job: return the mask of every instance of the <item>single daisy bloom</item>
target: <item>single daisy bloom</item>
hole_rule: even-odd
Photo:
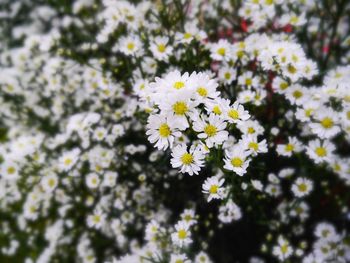
[[[207,201],[209,202],[213,199],[223,199],[224,197],[224,188],[221,186],[223,185],[225,180],[223,179],[221,179],[217,176],[212,176],[214,177],[207,178],[203,184],[202,187],[202,192],[208,195]]]
[[[225,169],[233,171],[240,176],[242,176],[246,173],[246,169],[248,168],[250,160],[248,157],[249,157],[249,152],[239,145],[235,145],[232,150],[226,150],[225,153],[225,157],[224,161],[225,163],[224,167]]]
[[[210,55],[212,59],[219,61],[224,61],[222,60],[228,61],[233,58],[232,49],[232,44],[231,44],[225,39],[221,39],[216,43],[212,44],[210,49],[211,55]]]
[[[59,162],[59,166],[60,170],[65,171],[67,171],[71,169],[76,163],[79,159],[80,149],[76,148],[68,152],[65,152],[60,158],[58,162]]]
[[[323,108],[318,110],[314,116],[317,122],[315,123],[311,123],[310,125],[312,132],[318,136],[320,138],[325,139],[329,139],[333,137],[338,134],[341,130],[339,126],[335,124],[337,124],[339,119],[337,113],[338,115],[338,113],[330,109]]]
[[[313,182],[310,180],[306,178],[299,177],[293,184],[291,189],[293,193],[296,197],[302,197],[306,196],[312,191],[313,187]]]
[[[204,103],[213,99],[215,99],[219,97],[220,93],[221,92],[217,91],[218,84],[216,80],[210,78],[208,74],[200,72],[201,73],[195,74],[191,74],[191,76],[188,82],[188,86],[194,91],[195,95],[195,99],[199,101],[199,103]]]
[[[293,249],[290,245],[288,240],[281,236],[279,236],[278,239],[278,244],[273,247],[273,255],[275,255],[279,260],[283,261],[285,260],[292,255],[293,251]]]
[[[96,209],[93,214],[88,216],[87,220],[87,224],[90,228],[94,228],[99,229],[105,223],[106,215],[100,209]]]
[[[191,261],[187,258],[186,254],[171,254],[170,259],[170,263],[191,263]]]
[[[1,164],[1,168],[0,173],[1,178],[8,180],[15,180],[19,178],[19,169],[18,164],[17,164],[11,160],[7,160]]]
[[[125,37],[121,37],[118,44],[116,48],[117,50],[119,47],[119,51],[125,54],[126,55],[135,55],[139,54],[142,48],[142,44],[138,36],[129,36]]]
[[[236,101],[230,107],[226,107],[224,117],[225,115],[225,119],[230,123],[237,123],[239,122],[248,120],[250,117],[248,111],[244,110],[244,109],[243,105],[239,104],[240,103]]]
[[[44,176],[41,181],[41,185],[45,192],[51,192],[57,187],[58,183],[58,178],[56,174],[49,174],[51,175]]]
[[[101,180],[100,180],[99,176],[95,173],[91,173],[86,176],[86,184],[89,188],[94,189],[98,187],[100,183]]]
[[[155,147],[161,150],[166,150],[168,147],[172,149],[175,137],[180,137],[182,133],[178,130],[176,121],[173,117],[160,114],[149,115],[146,134],[148,136],[148,140],[152,143],[155,143]]]
[[[254,76],[253,77],[253,72],[249,71],[246,72],[239,76],[238,80],[238,84],[244,86],[248,88],[257,87],[258,85],[258,78]]]
[[[290,157],[295,152],[300,152],[303,148],[301,142],[300,143],[296,137],[288,137],[288,143],[286,144],[278,144],[276,150],[279,155],[284,156]]]
[[[171,238],[173,243],[178,246],[181,247],[188,244],[192,242],[191,237],[191,233],[189,228],[190,228],[189,224],[184,221],[179,221],[175,226],[175,232],[171,234]]]
[[[198,173],[204,165],[204,160],[205,156],[203,152],[197,148],[195,147],[190,147],[189,151],[188,152],[187,147],[185,144],[181,144],[174,147],[171,155],[172,155],[171,163],[173,168],[180,168],[180,172],[183,173],[188,173],[189,175],[198,174]]]
[[[171,54],[172,54],[173,48],[169,43],[169,38],[167,37],[162,37],[158,36],[151,42],[150,47],[150,49],[155,58],[162,61],[166,61]]]
[[[259,142],[257,137],[252,135],[243,135],[241,141],[240,139],[240,144],[244,145],[246,149],[252,156],[256,156],[259,153],[265,153],[268,151],[267,146],[266,140],[265,139]]]
[[[220,118],[220,116],[214,114],[210,114],[209,118],[205,121],[202,117],[196,118],[196,119],[193,123],[193,129],[197,132],[199,132],[198,137],[198,138],[203,139],[205,139],[205,142],[208,147],[209,148],[211,148],[215,145],[220,145],[225,141],[226,141],[228,137],[228,133],[225,129],[227,125],[225,121]]]
[[[315,139],[317,140],[310,141],[306,149],[307,153],[307,154],[311,159],[315,161],[315,163],[330,162],[333,158],[333,151],[335,150],[335,146],[329,141],[325,140],[326,141],[320,141],[319,139]]]

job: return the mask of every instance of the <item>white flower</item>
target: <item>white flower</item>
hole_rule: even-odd
[[[276,149],[278,154],[283,156],[287,156],[289,157],[295,152],[299,152],[303,149],[302,144],[298,141],[296,137],[288,137],[288,143],[286,144],[278,144]]]
[[[221,222],[226,223],[230,223],[235,220],[239,220],[242,216],[241,209],[230,199],[225,205],[221,205],[219,209],[219,213],[218,217]]]
[[[335,146],[329,141],[323,141],[323,142],[317,139],[316,140],[310,141],[306,149],[307,151],[308,156],[315,161],[315,163],[327,162],[331,162],[333,158],[333,151],[335,150]]]
[[[231,123],[239,123],[239,122],[248,120],[250,117],[249,112],[243,109],[245,108],[236,101],[234,104],[229,107],[227,107],[224,109],[225,111],[224,115],[226,120]]]
[[[212,44],[210,49],[211,55],[210,55],[212,59],[220,61],[224,60],[227,61],[231,59],[232,59],[232,44],[230,44],[227,40],[223,39],[220,39],[218,43]]]
[[[103,213],[101,209],[96,209],[93,214],[88,216],[87,220],[87,224],[90,228],[94,228],[99,229],[105,222],[106,215]]]
[[[102,127],[98,127],[94,130],[93,134],[93,138],[98,141],[102,141],[106,136],[107,135],[107,131],[106,128]]]
[[[171,254],[170,261],[169,263],[191,263],[191,261],[187,258],[186,254]]]
[[[213,199],[223,199],[224,197],[224,188],[222,188],[222,186],[225,180],[223,179],[221,179],[217,176],[213,176],[211,177],[206,179],[202,186],[202,192],[209,195],[207,201],[209,202]]]
[[[265,153],[268,151],[267,146],[266,140],[265,139],[259,142],[258,141],[257,137],[252,135],[243,135],[241,140],[240,140],[239,144],[244,145],[245,149],[247,149],[250,154],[254,156],[255,156],[259,153]]]
[[[5,179],[8,180],[15,180],[19,178],[19,169],[18,164],[11,160],[5,160],[1,165],[0,176]]]
[[[313,182],[310,180],[306,178],[299,177],[294,183],[291,188],[293,193],[296,197],[302,197],[307,195],[312,191],[313,187]]]
[[[336,125],[339,119],[337,113],[330,109],[324,108],[317,110],[315,116],[314,114],[314,118],[319,122],[315,123],[311,123],[310,125],[312,132],[322,139],[329,139],[333,137],[338,134],[341,130],[339,126]]]
[[[273,247],[273,255],[275,255],[281,261],[283,261],[292,255],[293,251],[293,249],[290,245],[288,240],[281,236],[279,236],[278,239],[278,244]]]
[[[253,87],[257,87],[258,85],[258,79],[257,77],[253,77],[253,73],[250,71],[245,71],[238,79],[238,84],[245,86],[249,88]]]
[[[242,176],[246,173],[246,169],[248,168],[250,160],[251,159],[247,158],[249,156],[249,152],[239,145],[235,145],[231,150],[226,150],[225,153],[225,157],[224,161],[225,163],[224,167],[225,169],[233,171],[240,176]]]
[[[58,183],[58,178],[56,174],[49,174],[51,175],[44,176],[41,181],[41,185],[45,192],[51,192],[57,187]]]
[[[181,247],[188,244],[192,242],[191,237],[191,233],[189,229],[189,224],[184,221],[179,221],[175,226],[175,232],[171,234],[171,238],[173,243],[178,246]]]
[[[68,171],[69,170],[75,165],[79,158],[80,150],[81,149],[76,148],[68,152],[66,152],[60,157],[59,162],[59,166],[60,170],[64,171]]]
[[[151,42],[150,49],[156,59],[166,61],[171,54],[173,50],[173,48],[169,43],[169,38],[167,37],[162,37],[158,36]]]
[[[98,187],[100,183],[100,179],[98,175],[95,173],[91,173],[86,176],[86,184],[89,188],[94,189]]]
[[[114,187],[116,184],[117,176],[118,178],[118,174],[117,172],[109,171],[108,171],[104,174],[103,179],[103,183],[102,181],[103,186],[110,187]]]
[[[199,101],[201,103],[205,103],[212,100],[208,100],[210,99],[214,99],[218,98],[220,94],[221,93],[217,91],[218,84],[216,80],[212,79],[211,79],[209,75],[201,72],[197,73],[199,74],[191,74],[191,76],[188,81],[188,86],[192,89],[195,94],[195,99]]]
[[[134,36],[121,37],[117,46],[121,52],[127,55],[138,55],[140,52],[142,48],[142,44],[138,36],[136,36],[132,35]]]
[[[193,128],[196,132],[200,132],[200,134],[198,134],[198,138],[205,139],[205,142],[208,147],[208,148],[212,148],[213,146],[220,145],[225,141],[226,141],[228,137],[228,133],[225,129],[227,125],[225,121],[221,119],[218,115],[210,114],[210,115],[207,121],[203,120],[204,119],[200,117],[196,119],[193,123]]]
[[[146,135],[148,135],[148,140],[152,143],[156,143],[154,146],[160,150],[166,150],[168,147],[172,149],[175,137],[180,137],[182,133],[178,130],[177,126],[179,126],[176,119],[170,115],[168,117],[164,115],[159,114],[149,115],[148,121]]]
[[[187,147],[185,144],[181,144],[174,147],[172,153],[172,157],[171,161],[172,167],[176,168],[180,167],[181,174],[182,173],[188,173],[189,175],[198,174],[201,168],[200,167],[204,166],[204,161],[205,156],[202,151],[201,151],[197,148],[192,146],[189,151],[187,151]]]
[[[226,84],[231,84],[235,79],[237,74],[236,69],[229,67],[224,67],[219,70],[218,76],[221,81]]]

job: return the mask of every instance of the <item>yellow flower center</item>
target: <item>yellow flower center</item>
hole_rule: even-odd
[[[174,83],[173,87],[176,89],[181,89],[185,86],[184,82],[180,81],[178,81]]]
[[[206,89],[203,87],[199,87],[197,90],[197,92],[200,96],[205,97],[206,97],[208,93]]]
[[[334,124],[332,119],[328,117],[324,118],[321,122],[321,125],[326,129],[332,128]]]
[[[54,187],[56,182],[55,179],[51,178],[48,180],[48,184],[50,187]]]
[[[102,218],[98,215],[94,215],[93,218],[93,222],[95,223],[99,223],[101,219]]]
[[[178,232],[178,238],[181,239],[185,239],[187,237],[187,233],[186,230],[182,229],[181,228]]]
[[[231,78],[231,74],[228,72],[227,71],[224,75],[224,78],[228,80]]]
[[[255,129],[252,127],[248,127],[247,132],[250,134],[254,134],[255,133]]]
[[[252,79],[248,78],[245,80],[245,85],[250,86],[252,85]]]
[[[68,166],[72,163],[72,159],[70,158],[66,158],[64,162],[65,165]]]
[[[293,65],[288,65],[287,69],[289,73],[294,74],[298,71],[297,70]]]
[[[233,119],[238,119],[239,117],[239,112],[236,110],[232,109],[228,112],[228,116]]]
[[[302,183],[298,185],[298,190],[301,192],[305,192],[307,189],[307,185],[304,183]]]
[[[295,91],[294,91],[292,95],[293,95],[293,97],[297,99],[302,97],[303,95],[303,93],[301,91],[297,90]]]
[[[226,49],[224,48],[219,48],[217,51],[218,54],[222,56],[225,56],[226,52]]]
[[[188,39],[192,37],[192,34],[188,33],[185,33],[184,35],[184,39]]]
[[[214,106],[212,112],[218,115],[221,115],[222,113],[222,112],[219,106]]]
[[[294,145],[292,144],[287,144],[285,147],[285,151],[288,152],[292,152],[294,149]]]
[[[239,158],[235,157],[237,158],[232,158],[231,160],[231,164],[235,167],[241,167],[243,163],[243,160]]]
[[[163,53],[164,51],[165,53],[166,46],[163,44],[159,44],[157,47],[159,52]]]
[[[255,150],[253,151],[258,151],[258,143],[254,142],[250,142],[248,146],[249,148]]]
[[[209,190],[210,194],[216,194],[218,190],[218,186],[216,185],[212,185]]]
[[[282,82],[280,85],[280,89],[282,90],[286,90],[288,87],[289,86],[287,82]]]
[[[317,147],[315,151],[316,154],[320,157],[325,157],[327,154],[327,152],[325,148],[323,147]]]
[[[217,133],[217,129],[214,125],[208,124],[204,129],[204,131],[208,136],[209,137],[215,136]]]
[[[281,246],[281,250],[282,254],[286,254],[288,251],[288,244],[284,244]]]
[[[127,49],[129,50],[133,50],[135,48],[135,44],[131,42],[127,44]]]
[[[305,115],[308,117],[310,117],[313,111],[313,109],[308,109],[306,110],[305,111]]]
[[[160,136],[164,138],[168,137],[171,133],[170,127],[165,123],[161,124],[159,128],[159,132]]]
[[[15,173],[16,171],[16,169],[15,168],[11,166],[12,167],[8,167],[7,172],[10,176],[11,175]]]
[[[193,161],[193,155],[189,153],[186,153],[182,155],[181,160],[183,164],[188,165],[192,163]]]
[[[187,104],[184,102],[178,101],[180,102],[176,102],[173,106],[173,110],[176,115],[184,115],[188,110]]]

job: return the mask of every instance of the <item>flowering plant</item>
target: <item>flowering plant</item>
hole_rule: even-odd
[[[0,84],[0,256],[1,262],[119,262],[123,263],[150,262],[156,263],[261,262],[350,262],[350,190],[350,50],[349,17],[350,5],[348,1],[247,0],[193,1],[188,0],[132,1],[106,0],[44,1],[1,1]]]

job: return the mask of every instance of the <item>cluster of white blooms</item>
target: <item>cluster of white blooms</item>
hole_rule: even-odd
[[[52,1],[5,1],[0,7],[0,54],[0,258],[6,262],[45,263],[50,262],[177,263],[242,262],[350,262],[349,236],[350,134],[350,53],[349,18],[345,15],[350,8],[347,0],[331,1],[294,0],[200,1],[169,0],[153,1],[96,0]],[[231,250],[237,243],[241,249]]]
[[[147,100],[154,109],[149,117],[147,127],[147,134],[150,142],[154,143],[157,148],[161,150],[172,149],[172,155],[171,163],[174,168],[180,168],[181,173],[187,173],[191,175],[198,174],[204,164],[204,160],[206,156],[212,148],[220,148],[229,138],[229,133],[234,127],[239,126],[243,134],[242,139],[236,144],[225,148],[225,169],[230,170],[241,176],[245,174],[250,161],[250,156],[260,152],[267,152],[265,140],[261,144],[248,130],[243,128],[247,126],[246,122],[250,117],[249,113],[237,102],[232,103],[230,100],[222,98],[217,90],[218,83],[207,74],[194,72],[190,75],[186,73],[182,75],[179,71],[172,71],[162,78],[156,78],[156,81],[145,87],[144,100]],[[190,135],[190,131],[196,134],[198,140],[188,147],[183,141],[187,140],[183,138]]]

